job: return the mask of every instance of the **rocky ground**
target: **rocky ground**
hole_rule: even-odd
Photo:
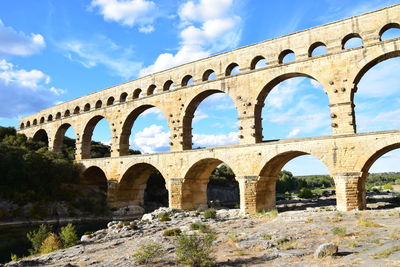
[[[252,216],[246,216],[240,215],[238,210],[221,209],[217,211],[216,219],[204,219],[204,212],[192,211],[177,212],[166,208],[161,208],[149,214],[145,214],[142,219],[130,222],[115,221],[108,224],[108,228],[83,236],[79,245],[41,256],[23,259],[18,262],[9,262],[6,266],[138,266],[132,256],[141,245],[153,242],[160,244],[166,252],[165,256],[150,266],[180,266],[175,263],[175,247],[173,243],[174,237],[163,237],[164,230],[179,228],[185,233],[198,232],[189,228],[191,223],[200,222],[208,226],[218,237],[214,244],[213,250],[216,261],[216,266],[400,266],[400,208],[348,212],[344,213],[335,211],[333,205],[302,210],[282,212],[278,214],[272,213],[262,213]],[[335,255],[322,258],[315,258],[316,251],[322,244],[333,243],[338,246],[338,251]],[[171,220],[163,222],[159,220],[157,215],[162,212],[167,212]]]

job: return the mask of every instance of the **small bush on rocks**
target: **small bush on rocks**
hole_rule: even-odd
[[[182,231],[181,232],[180,228],[172,228],[174,229],[169,229],[164,231],[163,236],[178,236],[180,235]]]
[[[159,214],[158,217],[159,221],[162,222],[170,221],[171,220],[168,214],[169,213],[163,212]]]
[[[28,232],[27,237],[30,242],[31,242],[32,248],[33,249],[29,249],[30,254],[33,255],[39,253],[43,242],[47,237],[50,233],[52,229],[51,226],[47,225],[41,224],[38,229]]]
[[[193,230],[198,230],[203,233],[209,232],[211,230],[206,226],[208,225],[203,224],[200,222],[195,222],[197,223],[193,223],[190,225],[190,229]]]
[[[191,266],[212,266],[215,260],[212,256],[213,251],[213,243],[216,239],[216,235],[212,234],[207,234],[202,236],[196,234],[192,235],[181,235],[175,238],[174,242],[176,247],[176,262],[184,264]]]
[[[216,217],[216,210],[211,208],[212,209],[209,209],[205,210],[204,214],[204,218],[207,219],[215,219]]]
[[[55,233],[50,233],[47,237],[43,242],[40,249],[40,253],[42,254],[49,253],[62,248],[62,244],[58,237]]]
[[[65,248],[70,247],[76,245],[78,241],[78,237],[74,226],[70,223],[66,226],[61,228],[60,234],[60,238],[63,244],[64,249]]]
[[[366,218],[362,218],[361,216],[358,220],[358,225],[362,227],[380,227],[382,226]]]
[[[132,256],[135,260],[137,263],[147,265],[154,263],[156,259],[160,258],[165,255],[165,252],[162,247],[158,244],[154,242],[152,242],[145,244],[141,245],[139,249]]]
[[[335,227],[331,229],[332,233],[335,235],[341,236],[345,236],[346,234],[346,228],[342,227]]]
[[[312,192],[309,188],[304,187],[300,189],[298,196],[299,198],[310,199],[313,197],[313,193]]]

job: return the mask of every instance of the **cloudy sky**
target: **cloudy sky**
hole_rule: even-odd
[[[60,102],[65,101],[145,75],[214,54],[363,13],[400,2],[392,0],[355,0],[350,2],[338,0],[283,0],[275,3],[261,0],[184,0],[172,1],[128,0],[75,0],[63,1],[41,0],[30,1],[16,0],[1,0],[0,8],[0,126],[17,126],[19,118]],[[276,86],[266,100],[263,115],[264,140],[327,135],[331,135],[328,100],[320,84],[305,78],[293,78]],[[398,129],[400,125],[400,59],[390,59],[374,67],[361,79],[355,99],[358,131],[363,132],[379,130]],[[196,111],[193,124],[194,148],[237,143],[237,113],[230,98],[223,94],[215,94],[203,101]],[[138,149],[145,153],[168,151],[169,130],[164,116],[158,109],[150,109],[140,116],[133,127],[130,143],[132,148]],[[327,172],[325,167],[317,160],[304,155],[288,163],[285,168],[299,175]],[[371,171],[400,171],[399,153],[392,151],[376,162]],[[93,139],[107,143],[110,139],[108,122],[103,119],[95,129]],[[386,33],[386,38],[400,37],[399,30]],[[73,138],[74,134],[71,128],[67,134]],[[358,46],[356,41],[349,46]]]

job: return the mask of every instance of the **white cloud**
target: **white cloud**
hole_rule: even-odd
[[[0,55],[4,54],[13,55],[24,56],[34,54],[40,52],[45,46],[45,41],[42,35],[38,34],[31,33],[29,36],[22,32],[18,32],[14,30],[14,29],[10,27],[6,27],[0,19]]]
[[[287,135],[287,138],[291,138],[296,136],[296,135],[300,133],[301,130],[298,128],[294,129]]]
[[[37,70],[32,70],[28,71],[23,69],[16,69],[13,64],[3,59],[0,62],[0,101],[2,104],[0,108],[0,118],[14,118],[28,113],[35,112],[39,110],[55,104],[59,95],[65,92],[64,90],[53,87],[49,88],[44,87],[50,82],[50,77],[41,71]]]
[[[160,109],[156,107],[151,107],[153,108],[150,108],[146,110],[142,113],[141,112],[141,116],[143,116],[145,117],[152,114],[156,115],[156,118],[159,120],[165,120],[166,118],[164,114]]]
[[[231,132],[226,135],[222,134],[218,135],[198,134],[193,134],[193,147],[206,147],[223,145],[234,144],[239,143],[238,133],[236,132]]]
[[[233,1],[229,0],[201,0],[197,3],[190,1],[182,4],[179,10],[180,25],[182,29],[180,32],[180,46],[177,54],[165,53],[159,55],[154,64],[142,69],[139,75],[143,76],[195,60],[206,57],[213,53],[227,49],[231,49],[237,46],[241,33],[241,18],[234,13],[234,8]]]
[[[205,119],[209,117],[209,115],[200,109],[196,109],[192,123],[195,123],[201,120]]]
[[[138,132],[135,134],[133,142],[137,148],[144,153],[154,153],[169,150],[169,141],[170,133],[163,131],[163,126],[153,124],[153,125],[143,129],[143,131]]]
[[[310,82],[313,88],[318,89],[323,89],[323,88],[322,84],[317,81],[313,79],[311,79]]]
[[[144,33],[148,33],[153,32],[154,28],[152,24],[157,16],[157,10],[156,5],[153,1],[139,0],[92,0],[91,5],[92,8],[99,8],[100,13],[101,13],[106,21],[114,21],[126,26],[132,27],[139,24],[139,31]]]
[[[303,82],[303,78],[297,78],[295,79],[290,79],[285,81],[281,83],[272,90],[267,97],[266,104],[267,104],[273,108],[280,109],[285,105],[292,102],[293,100],[294,94],[299,84]]]
[[[104,36],[96,36],[93,40],[89,41],[73,40],[68,40],[58,44],[60,48],[66,52],[66,56],[72,61],[75,61],[81,64],[86,68],[90,68],[98,66],[105,66],[111,73],[124,79],[128,79],[136,75],[142,64],[131,59],[133,56],[133,52],[130,48],[126,49],[122,48],[111,40]]]

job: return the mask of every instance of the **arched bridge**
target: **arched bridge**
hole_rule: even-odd
[[[380,62],[400,55],[400,38],[381,40],[382,33],[391,28],[400,28],[400,4],[379,10],[233,50],[153,74],[78,98],[41,111],[33,115],[22,118],[19,131],[34,139],[41,135],[47,135],[50,149],[61,150],[64,134],[69,127],[73,127],[76,134],[76,159],[95,174],[102,171],[108,179],[108,202],[116,206],[142,203],[144,190],[149,174],[156,169],[160,171],[165,179],[169,195],[169,205],[174,208],[185,209],[195,208],[207,202],[206,190],[210,173],[223,161],[232,168],[240,185],[240,203],[242,212],[253,213],[259,209],[270,209],[275,207],[275,186],[278,173],[287,162],[301,155],[313,155],[324,163],[334,179],[337,193],[337,206],[339,210],[363,209],[366,205],[364,184],[370,167],[384,153],[400,147],[400,130],[382,132],[356,133],[357,115],[354,111],[354,99],[359,81],[368,70]],[[329,101],[332,134],[328,136],[262,142],[261,110],[268,95],[274,86],[285,80],[294,77],[309,77],[321,83]],[[192,120],[197,107],[206,97],[219,92],[224,92],[232,98],[238,113],[239,144],[203,149],[192,150]],[[150,107],[157,107],[166,115],[170,132],[170,144],[171,152],[141,155],[128,155],[130,131],[137,117]],[[112,133],[111,158],[90,159],[90,145],[94,127],[101,118],[107,118]],[[362,46],[346,50],[346,42],[352,38],[361,38]],[[313,50],[322,46],[326,47],[327,53],[313,57]],[[290,53],[294,52],[296,59],[290,62],[283,60]],[[256,64],[261,60],[266,60],[267,65],[260,68]]]

